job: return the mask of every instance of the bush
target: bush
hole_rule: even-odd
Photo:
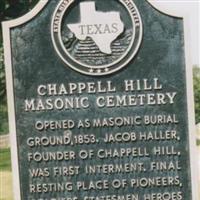
[[[196,124],[200,123],[200,68],[198,66],[194,66],[193,71],[193,75],[194,87],[194,91],[195,107],[195,116]]]

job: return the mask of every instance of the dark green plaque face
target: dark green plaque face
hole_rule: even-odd
[[[8,71],[8,75],[12,72],[11,83],[9,87],[13,91],[11,99],[10,108],[13,112],[11,125],[16,146],[13,146],[13,155],[18,155],[16,165],[18,170],[15,175],[20,184],[20,195],[16,198],[24,200],[183,200],[192,200],[191,183],[190,154],[187,104],[183,26],[183,20],[163,14],[153,8],[148,2],[139,0],[93,0],[89,1],[81,0],[52,0],[45,4],[42,0],[34,12],[34,16],[16,25],[9,26],[11,48],[11,67]],[[5,34],[8,26],[4,26]],[[7,51],[8,60],[10,55]]]

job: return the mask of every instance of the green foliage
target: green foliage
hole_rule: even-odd
[[[4,66],[3,51],[3,47],[1,43],[0,50],[0,98],[1,96],[4,101],[5,98],[6,92],[5,73]]]
[[[0,135],[4,135],[9,133],[8,126],[8,115],[6,102],[4,100],[4,102],[0,104]]]
[[[193,76],[194,86],[194,90],[195,96],[194,94],[195,102],[195,115],[196,123],[200,123],[200,68],[198,66],[194,66],[193,71]]]
[[[38,1],[39,0],[1,0],[0,3],[0,11],[1,21],[8,19],[11,19],[19,17],[19,16],[24,14],[30,10]]]
[[[0,171],[9,171],[7,170],[11,171],[11,160],[10,149],[0,149]]]

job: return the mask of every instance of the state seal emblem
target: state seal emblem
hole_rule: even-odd
[[[115,72],[126,66],[129,61],[135,56],[140,46],[142,38],[142,23],[140,15],[135,3],[131,0],[94,0],[89,1],[79,0],[81,1],[73,0],[61,0],[54,13],[52,23],[52,40],[57,53],[60,57],[68,66],[77,71],[84,74],[98,76],[110,74]]]

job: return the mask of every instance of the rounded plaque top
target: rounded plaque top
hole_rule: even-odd
[[[62,0],[57,6],[53,16],[52,25],[52,38],[54,46],[58,54],[61,58],[68,66],[77,71],[84,74],[98,76],[114,73],[124,67],[136,54],[142,41],[142,21],[138,10],[133,1],[121,0],[100,0],[86,1],[82,0],[77,2],[73,0],[67,1]]]

